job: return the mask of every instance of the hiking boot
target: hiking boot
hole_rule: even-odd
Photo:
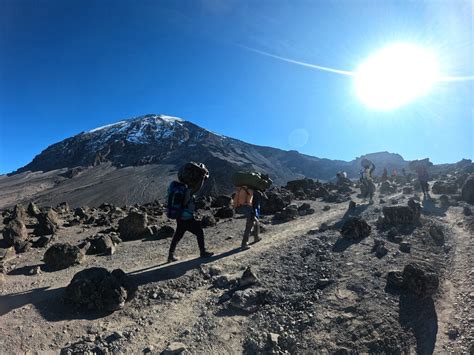
[[[208,258],[213,256],[214,254],[213,252],[205,251],[204,251],[200,253],[200,257],[203,258]]]
[[[168,263],[170,263],[175,262],[179,260],[178,258],[171,254],[170,254],[168,258]]]
[[[263,239],[259,237],[255,237],[254,239],[254,243],[257,243]]]
[[[247,243],[241,245],[241,250],[247,250],[251,248]]]

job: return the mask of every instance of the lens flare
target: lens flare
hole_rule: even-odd
[[[403,106],[428,93],[439,78],[438,64],[435,55],[429,50],[409,43],[397,43],[386,47],[375,53],[359,66],[356,72],[354,82],[356,95],[366,106],[372,109],[387,111]]]

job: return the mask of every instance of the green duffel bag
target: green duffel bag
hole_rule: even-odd
[[[209,178],[209,171],[203,163],[190,162],[185,164],[179,169],[178,173],[178,177],[179,181],[188,185],[189,186],[194,186],[199,184],[203,180]]]
[[[267,175],[256,172],[236,172],[233,176],[232,182],[236,186],[246,186],[255,189],[261,190],[265,190],[271,186],[272,181]]]

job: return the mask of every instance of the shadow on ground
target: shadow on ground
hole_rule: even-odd
[[[92,320],[104,317],[111,313],[86,311],[77,309],[66,302],[63,297],[65,292],[66,287],[55,288],[43,287],[24,292],[15,293],[4,295],[0,295],[0,317],[14,310],[29,304],[33,305],[45,319],[51,322],[75,319],[85,319]],[[134,271],[129,274],[131,281],[137,286],[143,285],[149,283],[177,278],[183,275],[188,271],[196,268],[200,266],[226,257],[241,252],[240,247],[227,252],[216,255],[210,258],[198,258],[170,264],[163,264],[139,270]],[[12,271],[10,275],[25,275],[36,266],[28,266]]]
[[[429,297],[421,299],[414,295],[401,293],[400,297],[399,306],[399,320],[401,325],[412,330],[417,342],[417,354],[433,354],[435,346],[438,329],[438,324],[437,315],[433,299]]]
[[[173,279],[184,275],[188,271],[196,268],[200,266],[232,255],[243,250],[239,248],[235,248],[224,253],[215,255],[209,258],[198,258],[170,264],[166,263],[155,266],[134,271],[129,273],[128,275],[135,284],[137,286],[155,282]]]

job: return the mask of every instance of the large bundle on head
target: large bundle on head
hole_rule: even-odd
[[[428,167],[433,165],[434,164],[429,161],[429,157],[424,159],[411,161],[409,164],[409,168],[413,171],[415,171],[421,168],[428,168]]]
[[[190,162],[185,164],[179,169],[178,174],[178,178],[180,182],[184,183],[189,186],[194,186],[198,185],[205,179],[209,178],[209,171],[203,163]]]
[[[369,159],[365,158],[364,157],[361,161],[361,163],[362,167],[367,168],[368,168],[373,164]]]
[[[246,186],[253,189],[261,190],[265,190],[271,186],[272,181],[267,175],[256,172],[236,172],[233,176],[233,184],[236,186]]]

